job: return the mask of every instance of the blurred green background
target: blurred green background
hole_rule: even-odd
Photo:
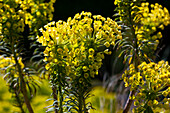
[[[91,110],[90,113],[116,113],[116,103],[115,96],[117,96],[113,93],[106,93],[105,89],[100,86],[96,86],[98,87],[93,88],[92,93],[93,94],[95,95],[90,98],[89,97],[89,101],[93,103],[92,104],[95,109],[96,110]],[[53,102],[52,100],[46,101],[50,98],[51,93],[51,89],[49,84],[47,80],[43,80],[42,82],[41,80],[40,87],[42,88],[38,89],[37,93],[33,99],[32,99],[31,103],[35,112],[36,113],[45,113],[47,109],[46,107],[51,105]],[[6,84],[6,80],[5,82],[1,76],[0,79],[0,84],[1,82],[0,89],[0,113],[19,113],[20,109],[19,108],[12,105],[11,95],[12,94],[8,92],[8,88]],[[24,106],[25,110],[26,109],[25,107],[27,106]]]

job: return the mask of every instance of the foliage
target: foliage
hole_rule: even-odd
[[[139,71],[136,71],[134,66],[132,63],[129,67],[129,70],[126,70],[124,74],[122,75],[124,80],[125,84],[126,87],[131,86],[130,88],[131,92],[133,90],[137,90],[138,92],[138,94],[137,95],[133,95],[131,98],[135,99],[134,105],[138,107],[137,108],[133,110],[136,112],[140,112],[145,111],[149,108],[147,108],[148,106],[151,110],[153,108],[160,107],[165,109],[169,109],[169,101],[168,97],[170,93],[169,88],[170,80],[169,82],[170,71],[170,67],[168,64],[168,62],[161,61],[157,64],[152,62],[148,64],[145,62],[141,62],[143,63],[138,66]],[[133,75],[129,77],[128,77],[125,75]],[[164,97],[161,97],[162,96]]]
[[[119,55],[125,54],[125,61],[128,61],[129,66],[127,71],[125,71],[123,75],[123,79],[125,83],[125,87],[131,86],[130,87],[131,92],[128,100],[126,105],[124,109],[124,113],[128,112],[134,99],[137,107],[133,112],[153,112],[152,108],[161,103],[159,99],[155,96],[161,96],[164,94],[160,92],[166,92],[167,95],[164,95],[164,98],[168,98],[169,92],[167,91],[169,88],[169,80],[167,79],[165,80],[163,76],[167,76],[168,79],[169,68],[168,63],[164,64],[162,60],[157,64],[153,63],[154,59],[153,55],[157,47],[159,40],[162,36],[161,32],[156,32],[157,28],[164,29],[164,26],[167,26],[170,22],[169,14],[168,10],[157,3],[155,5],[151,4],[149,8],[149,2],[143,2],[146,0],[134,0],[132,3],[130,0],[126,0],[120,1],[121,0],[116,0],[114,4],[119,6],[115,10],[119,12],[114,16],[117,16],[117,19],[122,26],[123,30],[124,30],[123,35],[123,40],[119,42],[119,47],[123,52]],[[139,104],[140,101],[144,104]],[[167,100],[165,103],[169,103]],[[163,106],[167,106],[164,103]],[[148,106],[148,102],[150,103]]]
[[[20,36],[20,33],[24,32],[24,29],[27,24],[29,27],[31,32],[36,32],[43,24],[47,22],[48,18],[51,21],[53,17],[52,12],[54,11],[53,4],[56,1],[54,0],[50,0],[50,2],[48,3],[44,3],[44,0],[13,0],[15,1],[7,0],[2,0],[0,1],[1,15],[0,19],[1,21],[1,30],[3,31],[1,35],[1,37],[4,37],[9,36],[9,33],[12,33],[13,36],[16,37]],[[14,32],[11,32],[12,31]]]
[[[45,107],[51,104],[53,102],[49,101],[45,101],[48,99],[51,92],[50,88],[49,87],[48,88],[49,84],[47,80],[43,80],[41,84],[40,85],[41,89],[38,89],[37,93],[33,99],[32,98],[31,102],[36,113],[41,112],[41,113],[45,113],[46,109]],[[7,85],[6,80],[5,82],[0,74],[0,83],[1,81],[0,90],[0,97],[1,95],[0,104],[1,104],[0,111],[2,113],[19,113],[21,112],[19,108],[16,106],[14,106],[10,103],[17,102],[12,100],[14,99],[11,99],[12,95],[13,97],[12,93],[8,92],[9,88]],[[28,113],[28,110],[26,110],[26,106],[24,104],[23,109],[24,109],[26,113]]]
[[[91,12],[83,12],[80,14],[76,14],[73,19],[68,18],[67,22],[61,21],[56,22],[52,22],[44,26],[45,30],[44,31],[41,27],[40,31],[42,32],[43,36],[38,37],[38,41],[44,46],[46,46],[44,53],[45,58],[44,61],[47,61],[46,68],[50,73],[51,81],[53,89],[56,87],[58,91],[59,99],[55,98],[55,100],[60,100],[59,106],[62,111],[62,105],[63,97],[60,95],[63,95],[61,91],[65,89],[70,100],[67,103],[71,104],[72,108],[70,109],[74,109],[78,112],[86,112],[86,109],[90,109],[85,105],[87,105],[85,101],[90,95],[89,95],[91,84],[91,79],[94,78],[94,75],[98,75],[98,70],[102,64],[102,59],[104,59],[104,53],[111,54],[109,50],[110,45],[114,45],[114,44],[117,39],[121,39],[121,33],[119,30],[120,26],[117,25],[117,23],[109,18],[105,19],[105,18],[99,15],[94,15],[93,18]],[[67,77],[69,78],[69,82],[65,81]],[[69,97],[71,93],[74,97]],[[54,97],[55,95],[54,91],[53,93]],[[68,90],[65,88],[67,86]]]
[[[73,18],[69,17],[66,22],[61,20],[56,22],[52,21],[53,17],[52,12],[54,11],[53,4],[56,0],[50,0],[48,3],[43,0],[0,0],[0,68],[0,72],[7,83],[13,99],[13,105],[19,107],[22,113],[29,111],[31,113],[35,111],[30,104],[32,97],[36,94],[38,85],[39,77],[35,76],[36,75],[46,78],[48,77],[51,87],[52,92],[47,90],[47,95],[49,91],[53,95],[52,99],[47,99],[53,101],[52,105],[48,106],[47,112],[55,111],[55,113],[62,113],[66,112],[77,113],[86,113],[94,108],[89,99],[92,95],[92,81],[99,72],[98,71],[102,66],[105,55],[111,55],[113,47],[117,49],[118,57],[124,56],[125,71],[122,76],[122,78],[125,83],[125,87],[130,87],[130,95],[122,113],[127,113],[135,100],[134,104],[136,107],[132,112],[151,112],[155,112],[154,108],[165,110],[169,108],[169,83],[170,68],[167,62],[161,61],[157,63],[154,63],[155,56],[153,55],[163,35],[157,30],[162,30],[170,24],[170,19],[168,10],[157,3],[149,5],[149,3],[144,0],[115,0],[114,4],[117,5],[115,17],[115,21],[108,17],[106,18],[99,15],[93,15],[89,12],[82,12],[75,15]],[[25,41],[31,42],[27,45],[35,50],[31,59],[27,58],[23,57],[28,53],[25,47]],[[35,98],[32,105],[42,107],[40,104],[40,98],[46,99],[46,92],[43,95]],[[29,59],[34,64],[30,66],[27,61]],[[47,24],[48,20],[53,22]],[[42,32],[38,34],[38,29]],[[35,42],[36,38],[37,33],[37,42]],[[44,28],[40,28],[45,24]],[[41,112],[45,112],[41,108]],[[9,111],[10,109],[4,108]],[[38,41],[41,45],[37,43]]]
[[[126,0],[123,2],[115,2],[118,6],[115,10],[120,12],[114,16],[119,16],[119,18],[117,18],[122,26],[123,30],[125,30],[124,34],[123,32],[125,38],[124,39],[120,47],[124,48],[129,51],[128,52],[126,51],[131,59],[134,58],[135,53],[136,51],[136,55],[143,61],[148,60],[153,58],[153,53],[156,49],[159,42],[159,39],[163,37],[162,36],[161,32],[156,33],[156,29],[157,27],[163,29],[165,24],[166,26],[170,23],[169,20],[169,13],[167,9],[166,8],[162,9],[162,6],[156,3],[155,5],[151,4],[151,13],[149,10],[149,3],[147,2],[141,2],[144,0],[139,0],[132,2],[134,3],[128,2],[130,0]],[[123,6],[126,5],[126,7]]]
[[[101,108],[100,104],[103,104],[104,106],[104,112],[107,113],[110,111],[110,107],[109,109],[107,105],[104,104],[106,103],[110,104],[110,101],[113,100],[113,105],[112,103],[113,109],[112,109],[114,112],[115,108],[115,103],[116,105],[115,98],[115,94],[110,93],[106,93],[104,89],[105,88],[99,87],[94,87],[91,93],[95,95],[88,99],[88,101],[89,101],[94,105],[95,109],[90,111],[92,113],[99,113],[103,110],[99,110],[103,108]],[[40,86],[42,88],[38,89],[37,93],[34,98],[33,98],[31,102],[34,108],[37,108],[35,109],[34,109],[36,113],[41,112],[41,113],[45,113],[46,109],[46,107],[53,103],[51,99],[50,101],[48,98],[52,91],[49,85],[48,80],[42,80]],[[1,76],[0,78],[0,83],[1,81],[0,90],[0,105],[1,103],[0,112],[3,113],[16,112],[20,112],[20,109],[16,107],[11,105],[11,93],[8,92],[8,87],[6,83],[6,80],[5,82]],[[102,99],[105,99],[105,101],[102,101]],[[25,105],[24,108],[25,110]]]
[[[27,105],[29,112],[33,113],[33,110],[29,101],[30,101],[31,95],[32,95],[36,92],[36,88],[38,85],[35,81],[32,72],[34,71],[33,70],[27,67],[25,67],[23,62],[22,61],[22,56],[27,53],[26,52],[26,48],[24,48],[25,41],[28,40],[28,36],[32,35],[37,33],[37,29],[47,22],[47,21],[52,19],[52,13],[54,10],[53,6],[54,0],[49,1],[48,3],[44,3],[44,1],[40,0],[41,1],[33,0],[23,0],[25,1],[19,0],[1,0],[0,3],[0,46],[1,50],[0,51],[2,55],[1,56],[1,70],[5,73],[4,77],[7,81],[9,85],[10,89],[9,91],[15,96],[13,96],[17,103],[16,106],[20,107],[22,113],[24,113],[23,107],[22,107],[24,102]],[[29,96],[27,90],[29,90],[30,95]]]

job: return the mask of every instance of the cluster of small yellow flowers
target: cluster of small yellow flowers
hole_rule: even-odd
[[[15,63],[15,61],[10,58],[5,58],[4,56],[0,56],[0,67],[1,71],[0,69],[1,74],[5,74],[5,67],[12,67]]]
[[[142,110],[145,104],[146,104],[151,107],[164,107],[165,109],[169,108],[169,98],[168,100],[170,93],[170,67],[168,64],[168,62],[161,61],[157,63],[152,62],[148,64],[145,62],[144,62],[138,66],[139,71],[137,72],[134,67],[132,63],[130,66],[128,71],[127,69],[123,75],[123,79],[126,87],[131,86],[131,90],[136,90],[137,88],[138,94],[135,96],[131,98],[135,99],[135,103],[134,104],[140,108],[137,108],[136,111],[138,111]],[[160,99],[159,96],[164,96],[165,99],[163,100]],[[164,104],[168,102],[168,106]],[[127,76],[130,75],[130,77]],[[140,106],[139,104],[140,102]]]
[[[89,88],[91,84],[91,79],[96,75],[98,75],[98,71],[102,64],[102,59],[104,59],[104,54],[111,54],[111,51],[109,51],[110,46],[114,46],[116,40],[121,40],[122,38],[120,28],[116,22],[109,18],[105,18],[100,15],[96,15],[92,16],[91,12],[81,12],[81,14],[76,14],[73,19],[70,16],[66,22],[61,20],[57,22],[51,22],[46,25],[42,28],[40,30],[43,36],[37,36],[37,41],[41,43],[42,45],[46,47],[44,53],[44,57],[45,55],[44,61],[47,63],[45,67],[49,72],[51,79],[51,83],[61,83],[64,85],[57,84],[57,87],[61,87],[67,90],[65,83],[69,85],[68,92],[74,91],[79,93],[75,94],[72,95],[76,96],[77,100],[70,98],[71,100],[77,102],[75,103],[82,104],[78,101],[85,101],[85,97],[89,96]],[[69,83],[67,81],[63,81],[67,78],[69,78]],[[81,110],[86,108],[78,108]],[[70,102],[74,104],[75,102]]]
[[[44,59],[45,63],[46,61],[47,63],[45,67],[47,71],[48,69],[50,73],[56,74],[63,73],[68,74],[64,72],[66,71],[65,70],[69,71],[67,72],[71,72],[71,71],[69,63],[73,60],[69,57],[69,50],[67,46],[68,44],[67,36],[68,34],[66,32],[68,27],[70,27],[65,23],[67,22],[59,21],[55,23],[55,22],[48,23],[48,24],[44,26],[45,30],[41,28],[40,31],[41,33],[42,31],[43,36],[37,37],[38,39],[37,41],[41,43],[44,46],[46,46],[44,53],[45,58]],[[61,68],[56,68],[59,67]],[[69,60],[66,60],[67,59]]]
[[[92,18],[92,14],[89,12],[83,12],[80,14],[76,14],[72,20],[70,16],[67,21],[68,22],[61,21],[48,23],[48,24],[44,26],[44,29],[41,28],[40,31],[42,32],[43,36],[37,37],[39,42],[44,46],[46,46],[44,53],[45,58],[44,61],[47,61],[46,69],[51,71],[53,66],[54,68],[56,64],[57,65],[63,67],[65,71],[62,71],[67,75],[72,75],[77,76],[81,78],[80,81],[82,81],[82,76],[85,80],[86,79],[90,77],[93,77],[98,74],[98,69],[101,67],[102,63],[102,59],[104,59],[104,53],[108,54],[112,54],[109,50],[110,45],[114,45],[115,41],[118,39],[122,39],[120,28],[116,22],[109,18],[105,18],[100,15],[94,15]],[[100,51],[98,50],[102,45],[105,48]],[[59,71],[55,73],[60,73]],[[106,51],[108,52],[103,52]]]
[[[148,2],[144,3],[143,2],[139,8],[138,6],[139,12],[138,10],[139,15],[135,15],[137,16],[134,18],[134,22],[136,22],[136,18],[141,18],[137,20],[140,21],[140,27],[138,26],[135,27],[135,34],[137,35],[138,43],[139,47],[140,45],[140,49],[146,51],[147,54],[149,50],[154,50],[156,49],[159,42],[159,39],[163,37],[162,36],[161,32],[159,32],[155,35],[151,36],[156,30],[158,28],[164,29],[164,26],[166,26],[170,24],[170,18],[168,10],[164,7],[164,8],[156,2],[155,5],[151,4],[150,6]],[[151,10],[149,10],[149,5],[151,8]]]
[[[34,32],[42,26],[42,24],[46,23],[49,19],[51,22],[52,18],[52,12],[54,11],[53,4],[55,1],[56,0],[51,0],[47,3],[44,3],[44,0],[36,0],[38,1],[32,0],[2,0],[0,4],[0,36],[1,38],[7,35],[7,36],[12,35],[16,37],[17,34],[24,31],[25,24],[26,25],[28,25],[32,33],[33,32]]]
[[[130,31],[135,33],[132,33],[133,36],[129,36],[127,32],[128,37],[133,38],[135,37],[137,39],[133,39],[129,40],[132,41],[136,40],[137,42],[138,49],[142,50],[140,52],[139,50],[139,55],[142,55],[143,53],[147,54],[148,57],[152,56],[153,52],[151,51],[155,51],[159,42],[159,39],[163,38],[161,32],[157,32],[155,31],[159,28],[163,30],[164,28],[164,26],[168,26],[170,23],[170,17],[167,8],[163,7],[157,3],[149,5],[149,3],[147,2],[143,2],[143,0],[132,0],[134,1],[129,0],[125,0],[121,1],[122,0],[116,0],[115,3],[115,5],[117,5],[116,11],[118,11],[117,17],[118,16],[119,16],[119,20],[121,20],[123,24],[124,24],[129,27]]]
[[[122,1],[120,0],[115,0],[114,3],[116,5],[117,5]]]
[[[166,26],[170,24],[170,22],[169,11],[164,7],[163,9],[162,5],[160,5],[157,3],[154,4],[156,5],[152,4],[150,5],[151,9],[151,11],[149,11],[149,4],[147,1],[146,3],[142,3],[141,5],[142,6],[138,8],[140,9],[139,13],[142,13],[143,17],[142,19],[141,17],[141,23],[146,26],[148,25],[152,27],[151,28],[153,31],[157,29],[153,27],[157,27],[160,26],[160,28],[164,29],[163,28],[163,26],[161,27],[160,25],[164,25]]]
[[[138,6],[142,0],[115,0],[114,3],[114,5],[117,5],[115,10],[118,12],[115,16],[119,16],[119,20],[125,22],[127,25],[131,23],[130,21],[130,23],[127,21],[125,20],[128,18],[132,19],[133,17],[133,15],[130,15],[129,12],[132,14],[136,13],[134,11],[136,10],[133,10],[133,7],[136,7],[136,4]],[[131,11],[133,12],[130,12]]]
[[[78,40],[77,39],[74,47],[77,49],[80,49],[80,52],[77,52],[76,55],[76,60],[80,61],[78,62],[79,65],[75,65],[77,72],[81,76],[80,79],[81,84],[83,82],[82,76],[84,75],[83,79],[87,79],[89,77],[94,77],[94,75],[98,75],[98,69],[101,67],[102,63],[102,59],[104,59],[104,53],[107,54],[111,54],[111,52],[108,48],[111,46],[109,45],[114,45],[115,41],[115,40],[120,39],[122,38],[121,33],[119,30],[120,28],[116,22],[109,18],[107,18],[107,19],[99,15],[94,15],[92,18],[91,13],[87,12],[83,12],[80,14],[76,14],[76,15],[71,22],[72,23],[74,23],[72,27],[73,28],[78,28],[74,30],[75,32],[75,37],[79,39]],[[97,50],[102,46],[105,46],[106,49],[101,51]],[[72,39],[70,40],[74,40],[76,39]]]
[[[15,63],[16,65],[14,58],[12,57],[5,57],[1,55],[0,58],[0,73],[3,74],[10,72],[9,76],[13,76],[14,74],[14,77],[18,77],[18,74],[15,73],[16,66]],[[24,65],[22,61],[22,58],[20,58],[19,57],[18,62],[21,67],[22,70],[24,67]]]

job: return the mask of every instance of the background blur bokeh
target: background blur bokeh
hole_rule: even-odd
[[[100,70],[99,76],[97,76],[95,82],[93,83],[95,87],[94,88],[92,92],[95,96],[94,96],[89,100],[92,102],[93,106],[96,110],[91,110],[90,113],[115,113],[116,109],[118,109],[119,102],[122,102],[116,100],[118,97],[115,92],[116,91],[120,93],[122,89],[118,89],[117,86],[117,82],[120,86],[123,85],[123,84],[117,80],[115,80],[115,78],[119,78],[119,73],[121,73],[121,69],[123,69],[122,59],[119,59],[119,61],[116,65],[117,69],[113,71],[113,63],[115,58],[114,57],[114,51],[111,57],[106,56],[107,60],[104,60],[104,65]],[[68,17],[73,17],[76,13],[80,13],[82,11],[86,11],[91,12],[96,15],[101,15],[105,17],[109,17],[113,19],[114,9],[115,8],[114,4],[114,0],[56,0],[56,2],[54,5],[55,10],[53,20],[56,21],[60,20],[64,20],[66,21]],[[34,106],[35,113],[45,113],[46,109],[45,107],[52,104],[52,102],[50,101],[45,101],[50,98],[51,90],[48,81],[43,80],[40,84],[41,89],[38,89],[37,94],[32,100],[33,108]],[[8,113],[12,112],[17,113],[18,109],[17,107],[12,106],[11,94],[8,91],[8,87],[6,86],[6,82],[4,81],[2,77],[4,75],[0,75],[0,113]],[[156,52],[155,53],[156,57],[156,61],[158,61],[162,59],[166,60],[170,62],[170,38],[169,36],[170,26],[166,26],[164,31],[162,31],[163,37],[163,39],[161,40]],[[170,10],[170,0],[148,0],[149,3],[158,3]],[[125,96],[126,97],[127,95],[120,94],[121,96]],[[103,86],[107,87],[107,89],[104,89]],[[115,86],[116,87],[111,87],[111,86]]]

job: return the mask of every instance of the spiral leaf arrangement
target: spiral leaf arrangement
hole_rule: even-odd
[[[38,36],[38,40],[42,45],[46,47],[44,53],[45,59],[43,60],[47,62],[45,67],[50,73],[52,88],[58,90],[53,92],[54,97],[58,97],[59,98],[54,98],[57,103],[55,107],[59,107],[59,112],[63,112],[62,107],[64,102],[63,95],[68,98],[66,103],[68,108],[70,112],[76,111],[80,113],[84,112],[85,113],[92,107],[90,103],[86,102],[87,98],[89,98],[90,94],[91,82],[92,78],[96,75],[98,75],[98,70],[102,64],[102,59],[104,59],[104,54],[111,54],[111,51],[109,49],[110,46],[114,46],[116,40],[121,40],[122,38],[120,30],[120,26],[116,22],[109,18],[105,18],[100,15],[96,15],[92,16],[91,12],[81,12],[81,14],[76,14],[73,19],[68,18],[67,22],[62,21],[54,22],[49,23],[39,30],[42,32],[43,36]],[[72,105],[70,108],[68,105]],[[65,92],[65,94],[62,93]]]
[[[161,29],[163,30],[165,26],[169,25],[170,21],[169,13],[167,9],[158,4],[159,3],[149,5],[149,3],[144,0],[115,0],[114,4],[118,7],[115,9],[118,13],[114,15],[119,23],[122,27],[123,32],[122,33],[123,39],[119,41],[119,47],[122,51],[121,55],[125,55],[125,62],[127,62],[129,66],[127,68],[128,70],[124,72],[123,76],[122,76],[125,83],[125,87],[130,87],[131,92],[128,100],[124,108],[123,113],[127,113],[134,99],[135,103],[138,107],[137,109],[134,109],[134,112],[153,112],[152,108],[156,106],[160,100],[153,95],[158,95],[158,91],[160,97],[162,90],[168,90],[169,84],[169,79],[163,84],[164,79],[161,76],[169,73],[169,68],[168,63],[161,61],[157,64],[153,63],[154,57],[153,55],[158,45],[159,41],[162,37],[161,32],[156,32],[157,29]],[[146,103],[151,102],[157,103],[153,106]],[[144,105],[138,104],[142,101]],[[158,86],[154,86],[156,82]],[[135,96],[142,94],[142,98],[141,96]],[[162,81],[158,84],[157,81]],[[167,70],[165,72],[161,70]],[[154,72],[154,74],[150,73]],[[145,93],[140,92],[146,92]]]
[[[41,28],[47,22],[52,20],[54,8],[53,7],[54,0],[44,3],[44,0],[0,0],[0,54],[0,62],[1,74],[4,74],[4,78],[7,82],[10,91],[13,95],[13,99],[17,102],[13,104],[20,108],[22,113],[25,112],[23,105],[25,103],[30,113],[34,113],[30,102],[30,98],[36,91],[36,87],[39,85],[35,81],[37,73],[49,77],[52,89],[53,100],[54,100],[52,107],[47,110],[47,112],[52,110],[56,113],[72,112],[87,113],[89,109],[93,109],[92,104],[86,100],[93,95],[90,94],[92,86],[92,81],[95,76],[98,75],[98,71],[101,67],[105,54],[112,55],[111,48],[117,48],[120,52],[119,57],[124,55],[124,61],[127,65],[127,69],[122,76],[122,78],[125,83],[125,87],[130,87],[131,92],[128,100],[124,108],[123,113],[127,113],[129,110],[134,100],[135,100],[134,104],[137,108],[132,111],[137,112],[154,112],[153,108],[160,107],[168,110],[169,104],[169,83],[170,68],[167,62],[161,61],[157,63],[154,63],[154,53],[162,36],[161,32],[157,32],[157,28],[163,30],[165,26],[169,25],[170,21],[169,13],[167,9],[158,4],[150,4],[144,0],[115,0],[115,5],[117,5],[115,17],[116,17],[114,22],[111,18],[105,18],[100,15],[93,15],[89,12],[82,12],[75,15],[73,18],[69,17],[66,22],[61,20],[57,22],[53,21]],[[24,46],[26,40],[31,42],[32,48],[36,48],[31,59],[30,59],[36,67],[41,67],[38,71],[25,65],[27,60],[22,56],[26,55],[27,50]],[[39,29],[41,33],[35,38],[38,33],[37,29]],[[160,99],[161,96],[164,99]],[[37,43],[38,41],[41,45]]]
[[[26,59],[22,59],[22,58],[25,54],[26,56],[27,50],[24,45],[26,41],[34,39],[33,35],[35,35],[40,27],[49,20],[51,21],[52,19],[52,12],[54,11],[53,4],[56,0],[52,0],[45,4],[43,0],[0,0],[0,51],[1,55],[0,57],[1,67],[1,71],[3,75],[4,73],[4,79],[6,80],[9,87],[9,91],[11,92],[13,96],[12,96],[16,101],[13,105],[20,107],[22,113],[26,112],[23,108],[23,104],[25,103],[30,113],[34,113],[32,107],[30,103],[30,97],[35,94],[38,83],[33,80],[38,78],[33,75],[36,75],[32,69],[24,65],[26,61]],[[41,20],[43,21],[38,21]],[[31,35],[32,37],[30,38]]]

